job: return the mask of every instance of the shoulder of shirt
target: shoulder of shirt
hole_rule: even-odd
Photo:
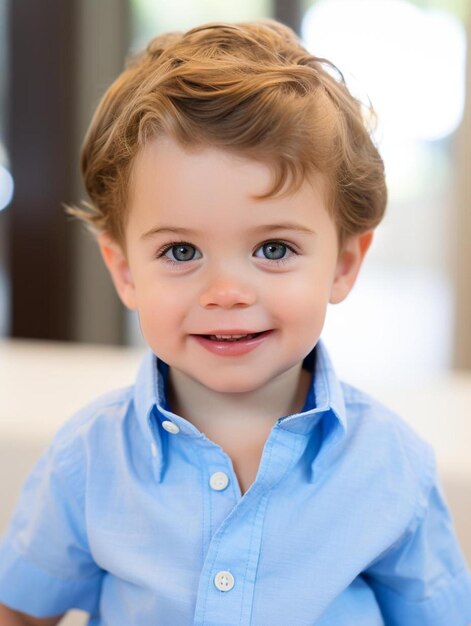
[[[74,440],[86,435],[96,426],[102,426],[106,428],[110,421],[116,425],[120,424],[126,415],[133,398],[134,386],[129,386],[112,390],[101,395],[81,408],[64,422],[55,435],[51,447],[58,449],[61,448],[68,448],[73,445]]]
[[[370,448],[374,447],[377,455],[382,455],[394,461],[394,475],[401,480],[405,479],[411,488],[415,485],[420,493],[418,513],[426,507],[428,495],[436,479],[436,457],[433,447],[415,431],[407,421],[393,410],[372,396],[347,383],[341,381],[347,417],[347,432],[350,436],[367,441]]]

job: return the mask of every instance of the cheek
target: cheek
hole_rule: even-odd
[[[170,329],[182,324],[189,307],[189,300],[188,289],[181,285],[167,285],[161,281],[151,280],[145,283],[141,283],[137,291],[138,297],[138,308],[142,328],[146,327],[155,331],[165,333]]]
[[[273,311],[278,310],[283,315],[294,319],[298,318],[308,311],[325,306],[328,301],[330,294],[330,283],[323,272],[316,272],[308,271],[301,274],[299,273],[287,274],[283,283],[278,283],[274,288],[265,294],[271,303],[271,307]]]

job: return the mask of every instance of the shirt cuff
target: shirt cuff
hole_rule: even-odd
[[[63,578],[49,573],[13,547],[10,542],[5,542],[0,551],[0,602],[11,608],[31,615],[35,617],[49,617],[64,613],[72,609],[79,609],[95,614],[98,610],[103,574],[83,579],[77,579]]]

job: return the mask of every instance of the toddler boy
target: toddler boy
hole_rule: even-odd
[[[328,303],[342,302],[352,288],[386,204],[383,163],[365,125],[364,113],[331,63],[308,54],[291,30],[271,20],[240,24],[213,24],[156,38],[107,91],[93,119],[83,147],[82,170],[91,203],[73,211],[92,227],[122,303],[138,312],[143,335],[150,348],[133,386],[102,396],[67,422],[38,462],[25,485],[0,552],[0,620],[2,624],[57,624],[61,614],[75,607],[90,612],[89,626],[466,626],[471,620],[471,582],[438,481],[433,452],[401,419],[364,393],[338,380],[320,338]]]

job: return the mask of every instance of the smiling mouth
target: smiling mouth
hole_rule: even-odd
[[[215,341],[221,341],[234,342],[251,339],[255,338],[263,334],[268,331],[263,331],[263,332],[241,335],[200,335],[203,337],[210,340]]]
[[[230,334],[195,334],[191,335],[198,344],[209,352],[222,357],[240,357],[258,349],[267,342],[275,330],[271,329],[265,331],[252,333],[238,334],[234,332]],[[239,332],[244,329],[232,329]]]
[[[232,331],[223,331],[209,334],[193,334],[193,337],[216,342],[237,342],[250,341],[269,334],[274,329],[268,329],[270,330],[249,333],[245,332],[241,329],[235,329]]]

